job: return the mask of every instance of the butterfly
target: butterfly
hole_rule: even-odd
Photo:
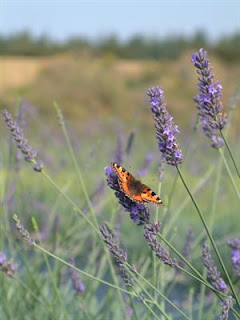
[[[117,174],[119,183],[121,188],[125,195],[131,199],[132,200],[140,203],[147,202],[152,202],[156,204],[162,204],[162,200],[157,196],[155,192],[150,189],[147,185],[141,183],[141,181],[136,179],[134,176],[122,167],[115,163],[112,163],[112,166],[116,173]]]

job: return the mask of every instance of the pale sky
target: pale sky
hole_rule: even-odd
[[[0,0],[0,33],[5,35],[23,30],[28,30],[38,36],[45,33],[58,40],[63,40],[71,36],[78,35],[86,36],[92,39],[97,39],[110,34],[115,33],[123,40],[127,39],[136,33],[140,33],[149,36],[157,36],[164,37],[170,34],[179,34],[192,35],[197,29],[205,30],[211,39],[216,39],[226,34],[232,33],[236,31],[240,31],[240,0],[203,0],[199,1],[195,0],[168,0],[150,1],[145,0],[131,1],[108,1],[52,0]]]

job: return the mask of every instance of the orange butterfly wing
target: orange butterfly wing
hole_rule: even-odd
[[[123,168],[115,163],[113,163],[112,166],[118,176],[120,185],[122,190],[125,194],[127,196],[132,200],[140,203],[147,202],[152,202],[158,204],[162,204],[162,202],[158,196],[147,186],[141,183],[135,179],[133,175]],[[137,182],[138,193],[134,188],[132,191],[131,187],[131,183],[135,181],[136,184]]]
[[[161,199],[157,196],[155,192],[151,190],[148,186],[144,185],[142,185],[142,190],[141,197],[144,202],[152,202],[157,204],[161,204],[163,203]]]

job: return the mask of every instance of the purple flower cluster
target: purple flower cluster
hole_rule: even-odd
[[[25,156],[25,160],[29,162],[34,162],[35,163],[34,170],[38,172],[41,172],[43,168],[43,164],[41,161],[37,162],[35,160],[37,153],[29,144],[27,139],[24,138],[24,135],[22,130],[20,129],[15,121],[13,121],[12,117],[5,108],[2,112],[5,121],[7,125],[11,132],[11,134],[16,142],[18,147]]]
[[[71,268],[70,271],[71,278],[72,282],[72,286],[75,292],[79,295],[83,294],[85,290],[85,286],[80,277],[78,272],[75,269]],[[75,262],[73,257],[71,257],[69,258],[69,262],[71,265],[75,265]]]
[[[220,100],[222,95],[222,87],[219,81],[213,83],[214,74],[212,74],[212,68],[207,57],[207,52],[201,48],[198,52],[192,54],[192,61],[197,69],[197,71],[200,75],[198,89],[199,87],[199,93],[194,99],[200,116],[202,129],[205,135],[210,138],[212,147],[217,148],[221,148],[224,144],[223,140],[220,136],[220,131],[224,128],[227,123],[227,118],[226,114],[222,113],[222,105]]]
[[[0,271],[4,272],[7,276],[12,277],[13,277],[16,272],[17,267],[12,258],[8,260],[7,259],[5,253],[1,252],[0,253]]]
[[[169,252],[166,251],[159,242],[158,242],[156,237],[158,232],[160,231],[161,224],[158,220],[158,222],[152,223],[145,225],[145,229],[144,234],[146,240],[151,249],[152,249],[157,257],[165,264],[169,266],[174,268],[177,267],[177,261],[175,258],[171,258]]]
[[[111,168],[110,166],[105,168],[105,173],[107,177],[108,186],[114,190],[115,190],[115,195],[118,199],[119,203],[124,207],[126,211],[130,212],[130,217],[134,223],[138,225],[142,225],[149,222],[150,220],[150,216],[148,208],[146,208],[144,204],[138,203],[134,201],[127,197],[121,189],[119,183],[117,175],[112,167]]]
[[[235,270],[238,277],[240,277],[240,239],[236,238],[236,239],[230,241],[229,239],[228,244],[232,249],[231,258],[232,259],[233,267]]]
[[[219,319],[220,320],[228,320],[229,311],[233,306],[233,301],[232,296],[229,296],[224,300],[223,305],[222,314]]]
[[[132,286],[133,282],[133,280],[124,264],[127,262],[127,252],[119,246],[119,242],[115,235],[109,227],[105,224],[104,225],[99,227],[100,231],[102,234],[103,241],[106,243],[110,252],[114,257],[119,267],[122,276],[126,285],[128,286]],[[134,271],[133,267],[131,271]]]
[[[203,263],[206,268],[207,268],[208,276],[211,279],[213,287],[218,290],[224,293],[227,293],[228,289],[227,285],[226,284],[222,278],[221,279],[220,273],[215,265],[213,260],[211,256],[207,241],[205,241],[203,245],[202,256]]]
[[[154,120],[156,121],[155,129],[156,128],[158,144],[160,151],[168,164],[172,165],[176,165],[182,163],[183,159],[182,151],[180,149],[177,143],[176,135],[179,133],[178,126],[175,125],[173,121],[173,117],[171,117],[166,108],[166,104],[163,103],[164,99],[164,93],[161,87],[155,87],[148,89],[147,94],[150,98],[150,102],[151,110],[154,116]]]

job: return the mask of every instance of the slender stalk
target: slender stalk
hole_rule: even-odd
[[[73,200],[62,191],[59,186],[55,184],[55,183],[51,178],[46,172],[45,170],[41,170],[43,171],[41,172],[47,179],[58,191],[73,207],[73,209],[81,215],[91,226],[95,231],[101,240],[101,243],[103,246],[104,251],[106,254],[112,276],[115,283],[118,284],[118,281],[113,267],[112,262],[106,247],[105,246],[99,230],[96,225],[92,223],[92,222],[88,217],[88,216],[84,214],[80,208],[75,204]],[[122,295],[118,291],[119,296],[126,318],[129,318],[126,312],[124,303]]]
[[[149,299],[153,298],[151,296],[146,289],[142,286],[140,282],[137,278],[137,277],[132,274],[134,280],[137,284],[141,290]],[[138,295],[140,300],[141,300],[148,309],[156,318],[157,319],[159,319],[158,315],[147,305],[145,300],[139,295]],[[158,309],[164,317],[165,319],[170,320],[171,320],[170,318],[161,308],[157,302],[156,300],[155,303],[155,304]],[[137,294],[136,290],[133,288],[136,294]]]
[[[134,273],[139,277],[147,284],[153,289],[156,290],[157,293],[167,302],[175,309],[186,319],[190,320],[188,316],[180,309],[170,300],[160,291],[145,278],[139,273],[135,270]],[[127,263],[125,264],[128,266],[129,270],[132,270],[131,266]]]
[[[222,130],[220,130],[220,133],[223,140],[226,146],[229,153],[231,159],[235,168],[239,178],[240,178],[240,173],[237,166],[231,151],[227,142],[223,134]]]
[[[228,273],[226,268],[221,257],[217,247],[213,238],[211,234],[204,218],[198,206],[189,189],[186,184],[184,179],[178,166],[177,164],[176,167],[176,168],[182,181],[185,188],[191,198],[192,201],[196,209],[200,219],[203,225],[210,240],[216,254],[224,272],[227,278],[229,285],[236,300],[237,304],[239,307],[240,309],[240,303],[234,287]]]
[[[223,163],[222,159],[219,159],[219,161],[217,169],[217,174],[216,176],[214,189],[211,206],[209,224],[209,229],[211,233],[213,227],[215,214],[216,210],[217,196],[219,192],[220,181],[222,170]],[[202,319],[202,315],[204,303],[204,299],[205,295],[206,287],[205,285],[201,285],[200,295],[199,304],[198,315],[198,319],[200,320]],[[204,267],[203,276],[206,280],[207,274],[207,269],[205,268]]]
[[[220,154],[222,158],[227,171],[231,181],[234,189],[237,195],[239,200],[240,200],[240,193],[237,186],[232,174],[227,162],[223,151],[220,147],[220,149],[218,149]]]
[[[61,126],[63,131],[64,137],[66,141],[69,152],[70,155],[76,171],[80,184],[89,207],[93,218],[96,224],[96,216],[94,213],[94,211],[88,194],[79,166],[77,162],[76,157],[69,138],[65,124],[62,112],[60,108],[56,102],[54,102],[54,106],[58,116],[59,122]]]

